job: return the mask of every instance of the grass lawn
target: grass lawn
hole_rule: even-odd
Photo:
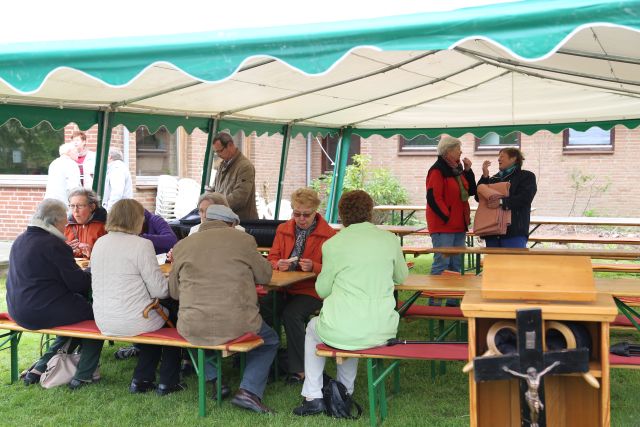
[[[120,344],[116,343],[114,347],[104,346],[101,362],[102,379],[99,383],[74,392],[62,387],[46,390],[36,386],[26,387],[20,382],[9,386],[9,351],[0,351],[0,426],[44,425],[99,426],[109,425],[132,426],[162,425],[181,426],[215,425],[242,426],[259,424],[273,426],[305,426],[368,425],[365,363],[360,363],[354,398],[364,407],[365,414],[359,421],[337,421],[322,415],[304,418],[294,417],[290,411],[301,401],[300,386],[287,386],[281,382],[268,384],[264,401],[277,412],[275,416],[262,416],[238,409],[225,402],[218,408],[210,398],[207,418],[197,417],[197,394],[195,377],[186,378],[188,390],[161,398],[154,395],[130,395],[127,390],[136,360],[116,361],[113,355]],[[390,414],[384,426],[465,426],[469,425],[468,378],[461,373],[462,363],[453,362],[447,363],[447,374],[431,379],[429,362],[407,361],[401,365],[401,393],[390,400]],[[640,409],[635,398],[640,384],[640,371],[614,370],[611,375],[611,413],[613,426],[639,426]],[[20,369],[26,369],[39,355],[40,335],[24,334],[20,347]],[[422,338],[427,324],[422,321],[400,323],[399,338]],[[227,360],[223,368],[225,381],[235,390],[240,382],[238,373]],[[423,256],[416,259],[415,273],[428,273],[431,258]],[[5,299],[0,297],[0,311],[6,311]],[[4,295],[5,282],[3,278],[0,282],[0,295]],[[327,371],[335,375],[335,366],[330,361]],[[627,338],[639,341],[637,334]],[[626,337],[617,333],[616,340]]]

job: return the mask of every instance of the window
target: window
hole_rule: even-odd
[[[322,147],[326,155],[322,154],[322,162],[321,166],[323,172],[333,172],[333,166],[332,161],[335,162],[337,158],[337,151],[338,143],[340,139],[340,135],[329,135],[322,139]],[[353,156],[356,154],[360,154],[361,148],[361,139],[359,135],[351,135],[351,142],[348,156],[347,165],[351,165],[353,162]]]
[[[584,132],[576,131],[572,129],[565,129],[563,132],[563,149],[565,153],[590,153],[597,152],[612,153],[614,146],[614,129],[606,131],[598,127],[593,127]]]
[[[49,164],[59,156],[59,146],[64,143],[64,130],[54,130],[47,122],[43,122],[31,129],[24,128],[18,120],[12,119],[0,127],[0,174],[25,175],[47,175]]]
[[[422,154],[435,154],[436,152],[437,146],[440,140],[440,136],[435,137],[431,137],[424,135],[419,135],[407,140],[403,135],[399,135],[399,153]]]
[[[139,127],[136,131],[136,175],[143,176],[171,175],[178,176],[178,131],[172,134],[164,127],[159,128],[155,133],[151,134],[146,127]]]
[[[475,137],[475,148],[476,152],[480,152],[485,151],[495,153],[503,148],[510,147],[520,148],[520,132],[513,132],[505,136],[501,136],[494,132],[490,132],[481,138]]]

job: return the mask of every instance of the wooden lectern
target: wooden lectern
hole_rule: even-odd
[[[494,323],[516,318],[516,310],[540,308],[543,321],[578,322],[588,330],[592,344],[588,375],[578,373],[549,375],[544,378],[544,393],[545,398],[544,418],[547,426],[610,426],[609,365],[609,322],[613,321],[618,311],[611,296],[596,292],[589,258],[534,255],[487,255],[484,260],[484,268],[481,291],[468,291],[462,301],[461,309],[469,321],[469,354],[470,360],[483,355],[488,350],[487,333]],[[469,377],[470,393],[470,425],[484,427],[508,427],[521,425],[521,392],[519,379],[504,379],[496,381],[476,381],[473,371]],[[583,376],[592,376],[599,380],[600,387],[596,388],[588,383]],[[542,346],[546,349],[545,336],[542,332]]]

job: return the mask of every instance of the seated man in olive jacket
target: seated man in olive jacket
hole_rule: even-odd
[[[261,403],[270,368],[279,346],[279,337],[262,319],[259,312],[255,283],[266,284],[272,279],[272,265],[258,253],[255,240],[251,235],[233,228],[239,222],[239,218],[230,208],[223,205],[210,205],[206,212],[206,218],[198,232],[180,241],[173,249],[173,265],[169,281],[170,297],[180,301],[177,328],[179,333],[193,344],[210,346],[222,344],[247,333],[257,333],[265,343],[247,354],[246,366],[239,390],[230,402],[234,405],[260,413],[272,413],[271,409]]]

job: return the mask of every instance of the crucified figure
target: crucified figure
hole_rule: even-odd
[[[540,379],[546,374],[560,364],[560,362],[556,361],[538,374],[537,370],[533,367],[528,368],[526,374],[519,373],[510,369],[505,366],[502,369],[512,375],[526,380],[528,387],[525,397],[527,403],[530,411],[530,427],[539,427],[538,423],[539,413],[544,409],[544,405],[540,399],[538,391],[540,384]]]

